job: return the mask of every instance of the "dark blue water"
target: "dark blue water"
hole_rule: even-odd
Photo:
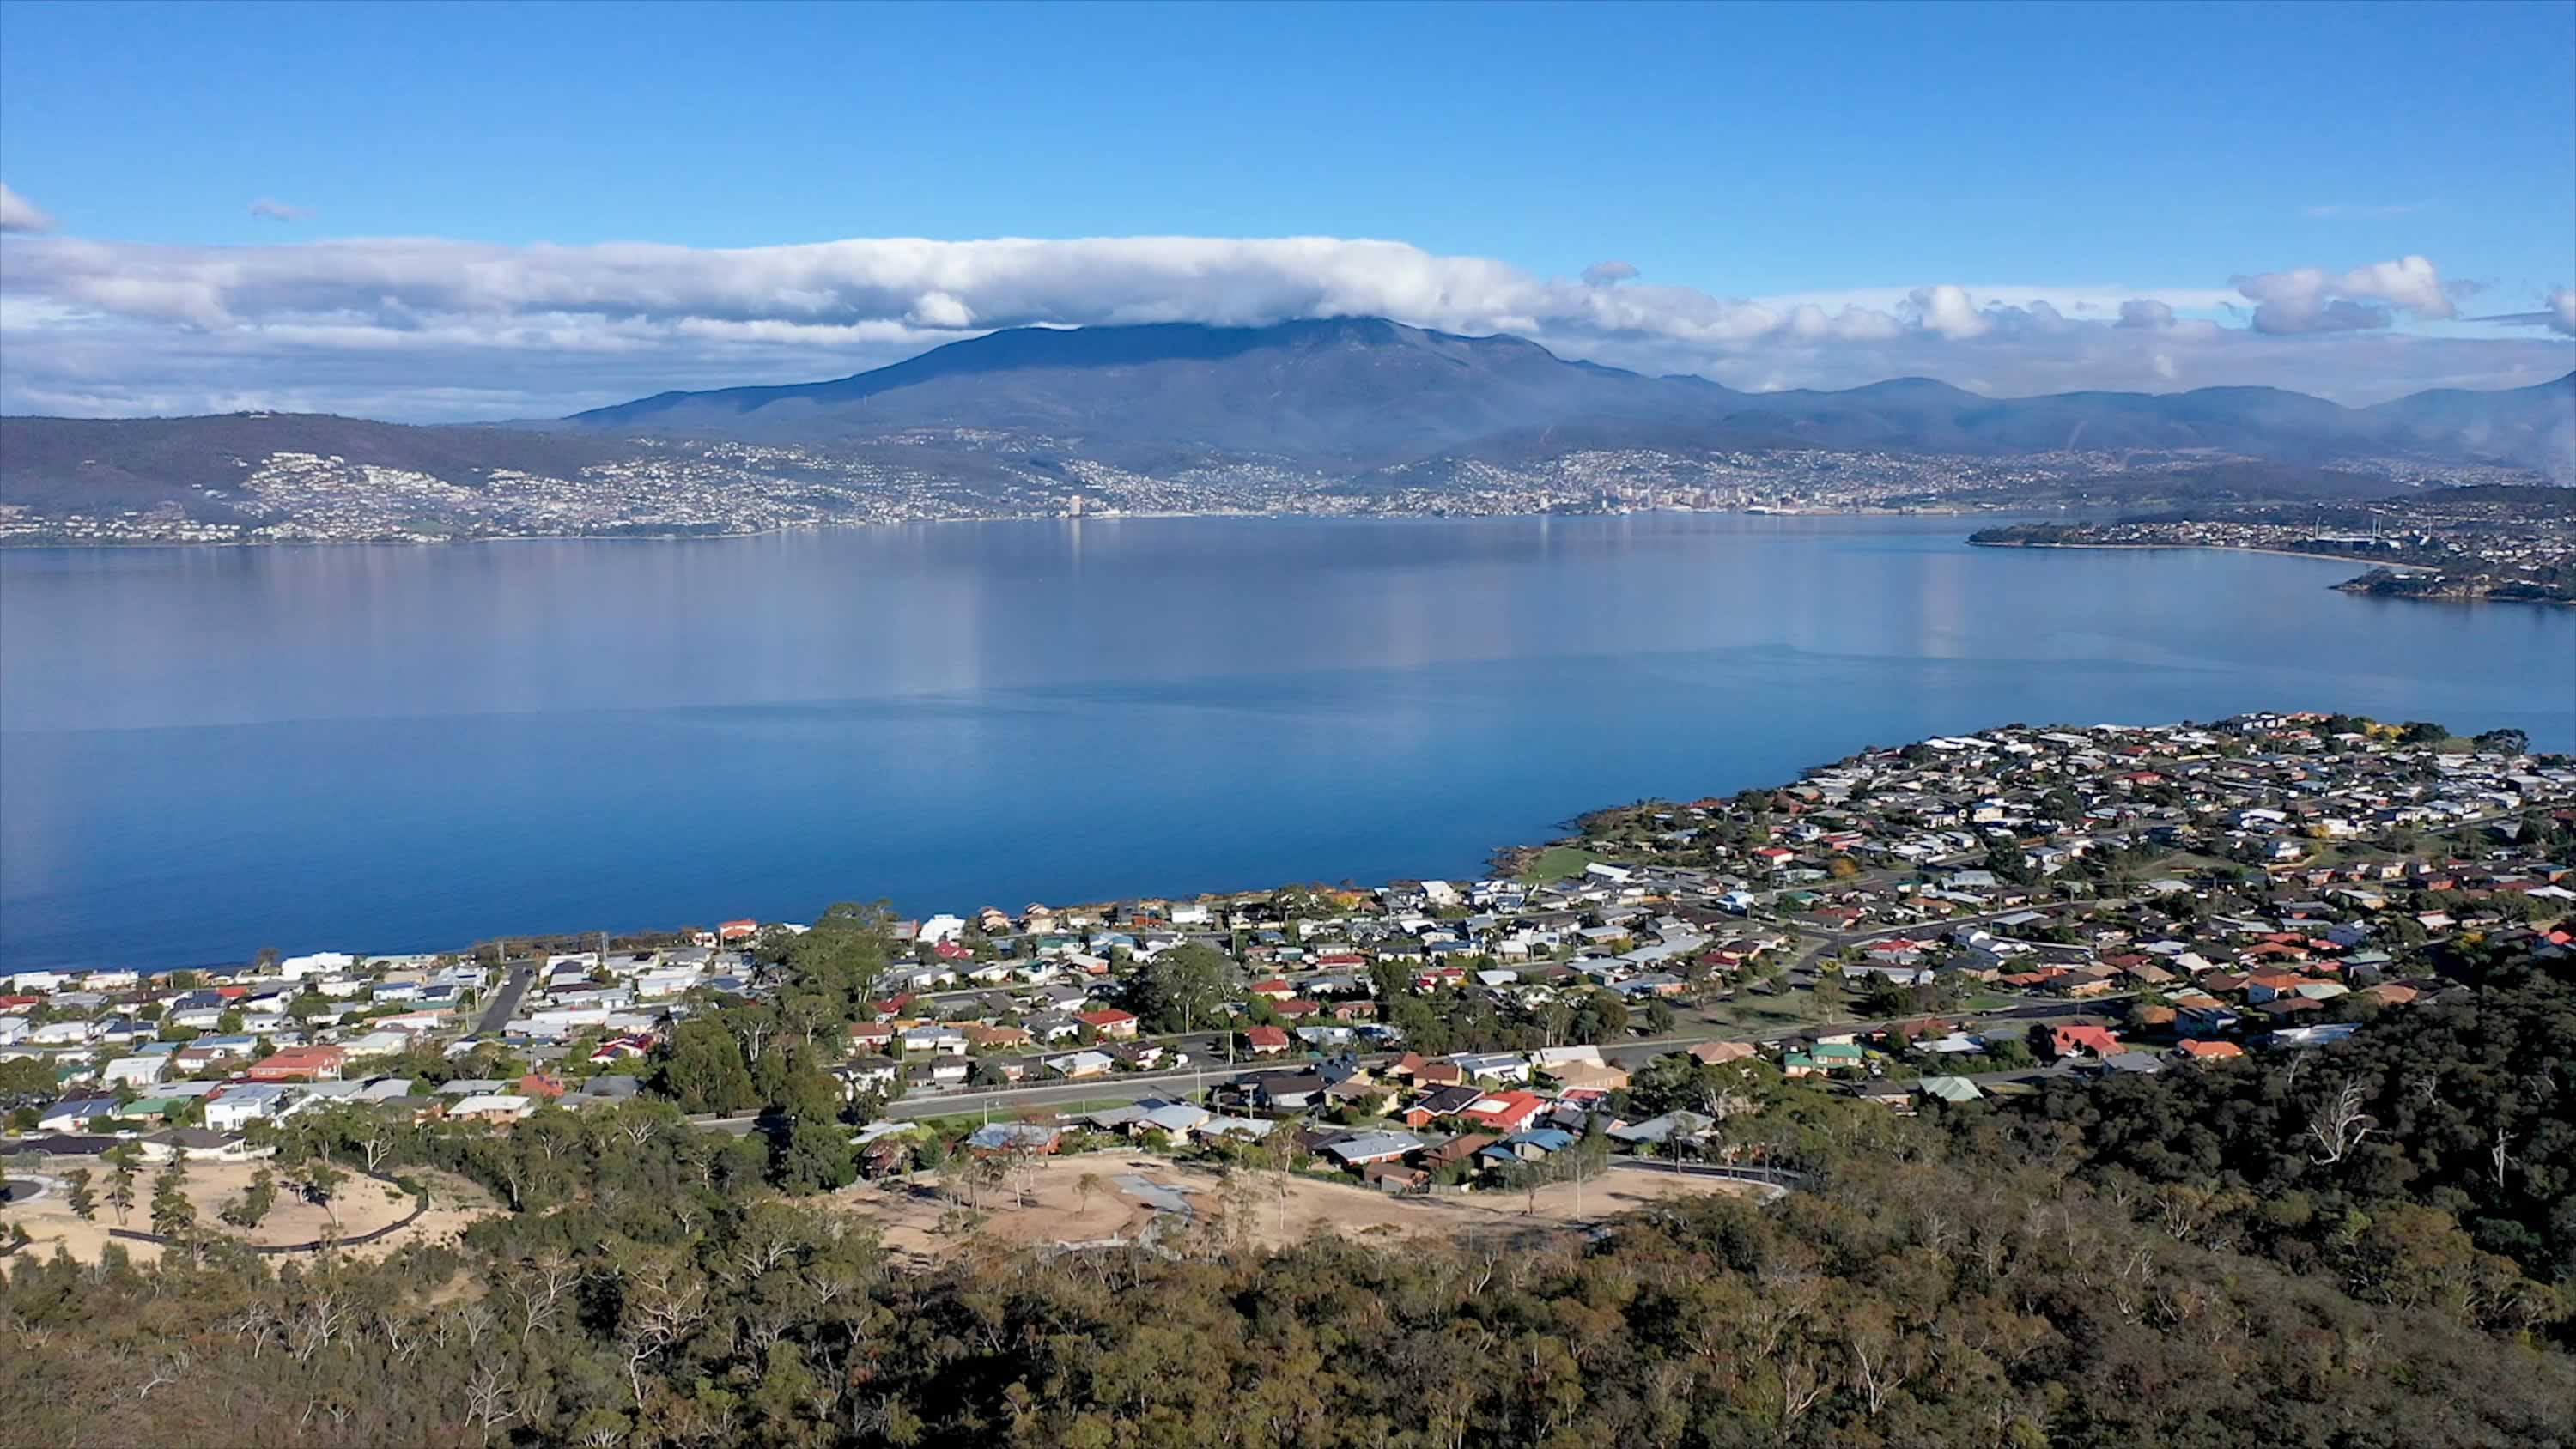
[[[0,552],[0,965],[207,963],[258,949],[445,949],[503,932],[683,925],[739,915],[804,918],[835,899],[890,897],[908,911],[1476,871],[1496,845],[1542,837],[1579,810],[1650,794],[1696,795],[1777,780],[1861,746],[2012,721],[2154,721],[2307,706],[2529,731],[2539,744],[2576,748],[2576,611],[2375,601],[2330,592],[2343,564],[2245,554],[1972,550],[1962,521],[1655,516],[1567,521],[1136,520],[928,527],[684,543],[536,542],[473,546]]]

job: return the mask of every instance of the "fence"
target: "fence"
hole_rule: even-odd
[[[428,1208],[426,1197],[413,1195],[412,1207],[405,1215],[395,1221],[363,1234],[282,1245],[245,1245],[251,1252],[262,1255],[279,1255],[318,1251],[327,1247],[354,1247],[373,1243],[412,1225]],[[112,1227],[107,1231],[111,1238],[169,1246],[172,1240],[161,1234]],[[358,1172],[356,1176],[401,1190],[401,1185],[395,1178]]]

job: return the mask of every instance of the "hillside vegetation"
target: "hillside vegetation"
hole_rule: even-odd
[[[20,1258],[6,1284],[11,1444],[1412,1446],[2051,1445],[2553,1446],[2576,1442],[2576,1360],[2569,1357],[2576,987],[2528,961],[2485,961],[2472,950],[2451,960],[2457,993],[2319,1051],[1918,1118],[1773,1080],[1759,1118],[1776,1154],[1811,1171],[1814,1185],[1767,1207],[1735,1199],[1673,1201],[1634,1214],[1588,1245],[1380,1248],[1324,1237],[1273,1253],[1226,1241],[1051,1256],[972,1242],[939,1267],[897,1266],[859,1222],[799,1195],[796,1133],[774,1144],[692,1132],[660,1105],[534,1117],[508,1137],[443,1129],[406,1136],[391,1156],[465,1172],[514,1208],[469,1228],[460,1246],[270,1270],[213,1242],[152,1267]]]

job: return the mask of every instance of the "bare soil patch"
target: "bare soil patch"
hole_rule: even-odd
[[[140,1262],[158,1258],[158,1244],[110,1237],[110,1228],[151,1231],[149,1198],[158,1164],[147,1164],[137,1184],[137,1201],[123,1223],[104,1202],[107,1168],[94,1168],[93,1189],[101,1198],[93,1221],[84,1221],[71,1211],[65,1192],[58,1187],[33,1201],[9,1203],[0,1213],[9,1221],[24,1225],[33,1242],[24,1251],[49,1258],[59,1244],[78,1260],[93,1263],[111,1241]],[[221,1207],[245,1191],[264,1163],[190,1162],[186,1190],[202,1225],[238,1235],[257,1247],[316,1241],[330,1225],[332,1211],[302,1199],[279,1173],[277,1202],[257,1228],[244,1233],[220,1222]],[[432,1179],[432,1206],[408,1226],[374,1243],[343,1249],[354,1254],[377,1258],[412,1243],[450,1240],[490,1209],[483,1193],[468,1182],[441,1174],[428,1174]],[[352,1172],[340,1187],[333,1202],[342,1238],[356,1237],[401,1219],[411,1208],[413,1199],[387,1185]]]
[[[1392,1197],[1357,1184],[1238,1171],[1230,1176],[1137,1152],[1103,1152],[1047,1159],[1025,1173],[1026,1196],[1008,1186],[983,1188],[971,1209],[931,1173],[856,1185],[835,1195],[836,1202],[878,1226],[888,1249],[909,1257],[942,1258],[979,1239],[1028,1246],[1140,1239],[1159,1213],[1171,1218],[1160,1227],[1166,1243],[1194,1230],[1275,1248],[1324,1232],[1360,1239],[1549,1235],[1586,1226],[1670,1198],[1753,1192],[1746,1184],[1699,1176],[1618,1169],[1583,1185],[1557,1184],[1539,1191],[1534,1212],[1528,1195],[1515,1191]],[[1088,1194],[1079,1185],[1086,1175],[1096,1180]],[[1187,1204],[1184,1214],[1158,1204]]]

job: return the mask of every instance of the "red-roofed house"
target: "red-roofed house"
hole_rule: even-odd
[[[725,941],[738,941],[750,938],[759,931],[759,923],[752,919],[738,919],[720,923],[717,929],[719,939]]]
[[[1287,1033],[1281,1028],[1268,1026],[1254,1026],[1244,1033],[1250,1052],[1255,1056],[1276,1055],[1286,1051],[1289,1041]]]
[[[1295,988],[1283,978],[1271,978],[1254,983],[1249,989],[1250,995],[1266,997],[1275,1001],[1288,999],[1296,996]]]
[[[2055,1026],[2051,1030],[2051,1043],[2053,1054],[2061,1058],[2083,1054],[2105,1059],[2126,1049],[2114,1033],[2105,1027],[2088,1024]]]
[[[1512,1091],[1487,1096],[1459,1112],[1459,1116],[1483,1128],[1509,1134],[1525,1130],[1547,1107],[1545,1100],[1528,1092]]]
[[[1110,1008],[1097,1011],[1077,1014],[1076,1019],[1106,1039],[1123,1040],[1133,1039],[1137,1034],[1139,1018],[1123,1010]]]
[[[247,1079],[258,1082],[315,1081],[336,1080],[341,1077],[347,1058],[346,1050],[336,1045],[313,1045],[285,1048],[249,1065],[245,1072]]]
[[[2189,1060],[2207,1061],[2243,1058],[2243,1049],[2235,1042],[2191,1039],[2180,1042],[2176,1049],[2177,1055]]]

